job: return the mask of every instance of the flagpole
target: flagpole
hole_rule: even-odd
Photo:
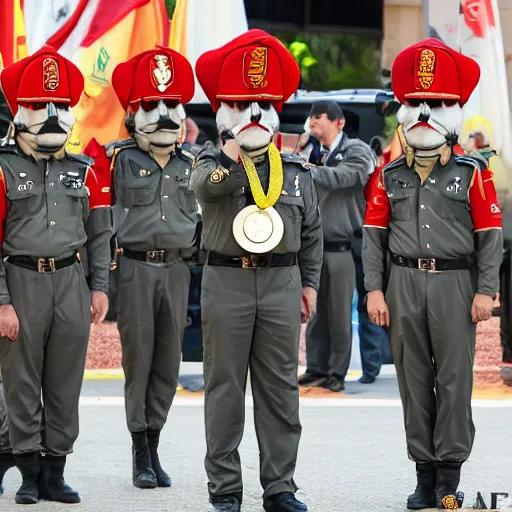
[[[425,31],[426,37],[430,37],[431,35],[430,25],[429,20],[429,0],[423,0],[423,11],[424,15]]]

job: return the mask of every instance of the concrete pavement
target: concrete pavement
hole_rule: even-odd
[[[385,375],[375,385],[365,386],[354,382],[347,385],[348,398],[301,399],[301,415],[303,431],[295,480],[300,488],[298,496],[308,504],[310,512],[398,512],[405,511],[404,501],[415,485],[414,465],[406,458],[402,414],[394,377]],[[203,464],[205,450],[202,394],[176,398],[162,437],[162,462],[173,478],[173,487],[169,489],[141,490],[132,487],[130,440],[125,424],[122,390],[123,381],[85,381],[81,401],[81,434],[69,459],[66,475],[69,483],[81,492],[82,504],[72,506],[46,502],[30,507],[33,511],[57,512],[73,510],[95,512],[206,512],[208,508],[206,481]],[[477,432],[473,455],[464,467],[461,488],[466,494],[465,506],[472,505],[479,490],[490,507],[490,492],[512,492],[512,481],[510,477],[510,425],[512,421],[512,403],[508,401],[475,401],[474,414]],[[261,512],[261,490],[258,478],[258,449],[252,419],[251,397],[247,396],[246,427],[241,449],[245,487],[244,512]],[[14,494],[20,483],[18,470],[10,470],[5,477],[6,494],[0,498],[0,512],[10,512],[24,509],[14,504]]]

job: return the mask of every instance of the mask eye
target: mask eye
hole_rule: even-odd
[[[224,101],[225,104],[230,108],[235,108],[235,102],[233,101]]]
[[[70,108],[70,104],[64,103],[55,103],[55,107],[59,110],[65,111],[66,110],[69,108]]]
[[[148,112],[153,110],[157,108],[158,106],[158,102],[156,101],[142,101],[140,105],[145,112]]]
[[[426,100],[420,99],[415,99],[411,98],[406,100],[406,105],[411,107],[416,108],[420,106],[420,104],[424,102]]]
[[[22,106],[30,110],[35,110],[33,111],[39,110],[46,109],[47,103],[41,102],[36,102],[32,103],[20,103]]]
[[[246,101],[242,101],[244,102],[236,102],[236,105],[240,111],[244,111],[249,108],[250,103]]]
[[[164,102],[165,106],[169,109],[173,109],[177,107],[179,105],[179,101],[177,100],[164,100]]]
[[[458,102],[455,100],[443,100],[443,102],[444,106],[449,107],[455,106],[454,105]]]
[[[271,104],[270,102],[264,101],[259,101],[258,104],[261,109],[266,111],[270,110]]]

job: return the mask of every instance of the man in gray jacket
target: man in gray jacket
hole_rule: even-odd
[[[371,149],[359,139],[349,139],[343,131],[345,120],[343,112],[335,101],[314,103],[310,115],[310,133],[321,142],[324,154],[323,165],[311,167],[311,173],[317,189],[324,236],[324,252],[320,286],[316,313],[309,322],[306,335],[307,359],[307,371],[299,380],[300,385],[321,386],[335,392],[343,391],[351,355],[352,333],[352,303],[356,280],[351,241],[362,238],[362,227],[365,208],[364,187],[375,164]]]

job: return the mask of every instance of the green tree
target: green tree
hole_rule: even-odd
[[[314,90],[330,90],[346,88],[370,88],[381,87],[379,76],[380,72],[380,63],[378,39],[369,36],[346,34],[302,34],[294,32],[287,32],[275,34],[290,50],[300,65],[302,82],[301,87]]]

